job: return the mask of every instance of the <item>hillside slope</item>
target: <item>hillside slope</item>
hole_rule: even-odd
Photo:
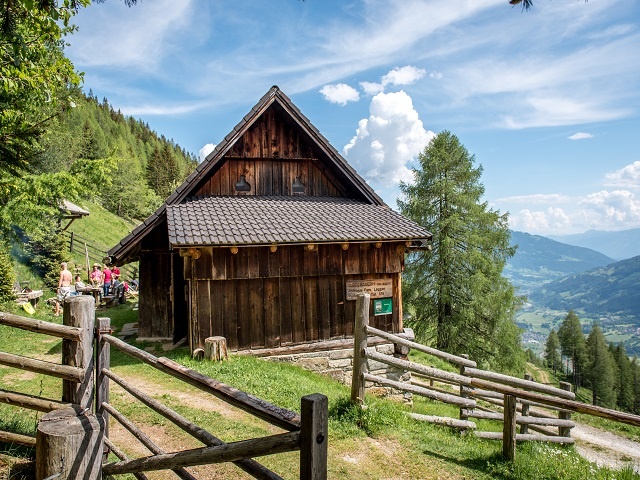
[[[509,261],[505,267],[504,274],[515,286],[520,288],[521,293],[526,293],[544,284],[563,277],[580,273],[615,262],[615,260],[591,249],[564,244],[544,237],[521,232],[511,231],[511,244],[519,246],[516,253]]]
[[[571,309],[578,310],[587,314],[606,315],[616,314],[633,317],[640,322],[640,255],[623,261],[551,282],[531,292],[529,298],[535,305],[557,310],[567,311]]]

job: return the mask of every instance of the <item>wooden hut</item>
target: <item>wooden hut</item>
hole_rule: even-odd
[[[390,332],[402,331],[401,278],[406,250],[423,246],[430,233],[389,208],[297,108],[275,85],[156,211],[108,253],[119,266],[136,259],[140,261],[139,337],[178,340],[188,336],[190,348],[201,348],[208,336],[224,336],[231,350],[267,349],[341,339],[352,337],[356,295],[362,290],[372,293],[371,324]]]

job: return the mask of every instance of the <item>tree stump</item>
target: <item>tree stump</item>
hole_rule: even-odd
[[[226,337],[216,336],[214,337],[209,337],[205,339],[205,347],[204,358],[210,360],[218,362],[228,360],[228,352],[227,350]]]
[[[52,476],[58,474],[57,480],[66,480],[79,479],[94,480],[101,479],[102,472],[101,468],[103,451],[103,435],[102,420],[79,406],[75,406],[52,411],[43,416],[38,425],[36,437],[36,480],[42,480]]]

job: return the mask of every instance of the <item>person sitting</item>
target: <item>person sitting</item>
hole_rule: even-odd
[[[80,275],[76,275],[75,280],[75,284],[76,292],[80,291],[81,289],[86,288],[86,285],[83,281],[82,283],[81,277]]]

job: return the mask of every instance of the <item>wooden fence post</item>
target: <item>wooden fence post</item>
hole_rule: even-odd
[[[104,430],[104,437],[108,439],[109,414],[102,406],[103,403],[109,403],[109,379],[103,372],[104,369],[110,369],[110,344],[102,339],[103,335],[112,333],[110,322],[110,318],[97,318],[96,341],[96,400],[95,411],[97,416],[101,417]],[[104,453],[105,459],[109,452],[108,448],[105,444],[105,449]]]
[[[558,427],[558,432],[559,436],[566,437],[571,437],[571,429],[567,427]],[[558,419],[568,420],[572,419],[571,418],[571,414],[568,412],[558,411]],[[560,387],[562,390],[571,391],[571,384],[567,382],[560,382]]]
[[[504,395],[504,402],[503,439],[503,457],[511,462],[515,459],[516,439],[516,412],[517,398],[512,395]]]
[[[63,339],[62,344],[62,364],[81,368],[85,371],[84,380],[80,383],[67,380],[63,380],[62,389],[62,401],[78,405],[86,409],[90,409],[93,402],[93,396],[94,378],[93,374],[94,364],[93,349],[95,306],[95,299],[91,296],[80,295],[76,296],[69,296],[64,300],[63,313],[63,325],[81,328],[82,333],[81,340],[77,342],[71,340]]]
[[[301,402],[300,460],[300,480],[327,480],[327,474],[328,442],[328,400],[326,396],[321,394],[313,394],[302,397]]]
[[[524,418],[525,417],[529,416],[530,405],[527,403],[523,403],[522,406],[521,414]],[[528,432],[528,424],[524,423],[522,423],[520,429],[520,433],[523,434],[527,434]],[[531,374],[526,373],[525,375],[524,373],[524,379],[528,381],[534,380]]]
[[[363,375],[369,372],[364,354],[367,347],[367,333],[366,329],[369,321],[369,314],[370,294],[363,293],[358,295],[356,302],[356,312],[354,330],[354,348],[352,378],[351,399],[351,404],[364,405],[365,393],[365,381]]]
[[[460,383],[459,391],[460,389],[459,396],[462,398],[468,398],[469,396],[467,392],[467,387],[461,384]],[[468,421],[468,417],[466,414],[467,409],[462,407],[459,410],[459,419],[464,421]],[[460,364],[460,375],[465,375],[465,366]],[[469,354],[461,354],[460,356],[467,359],[469,358]]]

